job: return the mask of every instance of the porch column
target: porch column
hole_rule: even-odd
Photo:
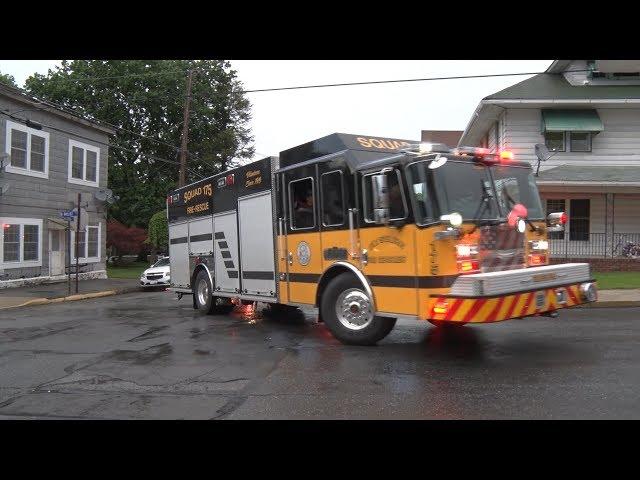
[[[607,256],[614,257],[615,241],[615,193],[605,193],[605,228],[606,236],[605,240],[606,244],[605,258]]]

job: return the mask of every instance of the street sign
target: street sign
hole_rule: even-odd
[[[60,212],[60,216],[65,219],[71,220],[75,219],[74,218],[77,214],[76,210],[75,209],[73,210],[68,210],[62,211]]]

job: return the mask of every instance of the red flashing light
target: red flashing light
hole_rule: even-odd
[[[529,264],[532,265],[543,265],[547,263],[546,255],[542,254],[530,254],[529,257]]]
[[[449,306],[448,302],[445,300],[437,300],[433,307],[433,314],[438,315],[444,315],[448,312]]]
[[[479,270],[479,261],[477,260],[464,260],[458,262],[458,270],[463,273],[467,273],[477,271]]]
[[[499,156],[501,161],[513,161],[514,157],[513,152],[509,151],[501,151]]]
[[[560,218],[561,225],[562,224],[566,224],[568,219],[568,215],[564,212],[563,212]]]
[[[3,224],[3,228],[6,229],[10,228],[11,225],[9,224]]]
[[[234,174],[231,174],[226,177],[226,185],[233,185],[234,183]]]

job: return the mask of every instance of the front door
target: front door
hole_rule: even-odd
[[[317,284],[322,272],[322,259],[318,207],[318,191],[316,166],[312,165],[295,169],[285,174],[285,182],[287,205],[287,220],[286,224],[287,234],[286,242],[287,248],[288,276],[288,302],[300,304],[315,304],[315,299]]]
[[[64,275],[65,270],[64,255],[64,230],[49,230],[49,241],[50,245],[49,250],[50,272],[50,276]]]
[[[388,184],[391,224],[387,226],[374,223],[371,190],[371,175],[380,172],[373,172],[362,176],[363,210],[360,232],[361,248],[367,252],[367,261],[362,270],[372,283],[376,299],[377,311],[412,315],[417,313],[417,292],[415,239],[416,229],[410,220],[409,203],[400,170],[397,168],[388,173]]]

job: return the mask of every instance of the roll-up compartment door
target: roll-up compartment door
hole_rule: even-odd
[[[206,218],[192,219],[189,223],[189,250],[191,254],[199,254],[210,255],[213,251],[213,221],[212,217],[204,217]]]
[[[236,293],[240,291],[239,272],[238,245],[237,224],[237,216],[235,211],[214,215],[214,229],[215,275],[215,290],[228,293]]]
[[[188,256],[189,246],[188,240],[189,232],[189,226],[187,222],[182,223],[169,224],[169,245],[171,284],[177,287],[186,287],[190,285],[189,270],[189,254]]]
[[[267,191],[256,195],[240,198],[238,202],[240,237],[241,272],[243,293],[247,294],[274,297],[276,293],[272,207],[272,199],[271,192]]]

